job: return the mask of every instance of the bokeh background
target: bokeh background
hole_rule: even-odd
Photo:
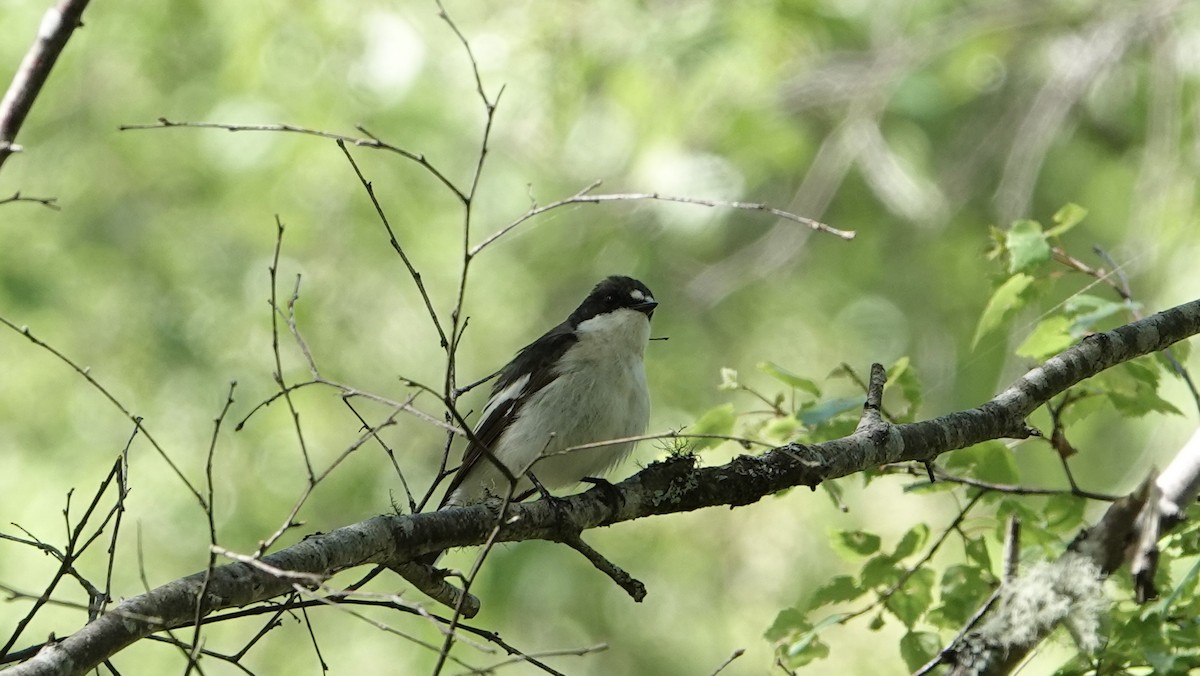
[[[1050,215],[1070,201],[1091,212],[1065,244],[1095,266],[1091,245],[1102,245],[1122,267],[1147,312],[1194,299],[1198,288],[1196,85],[1200,66],[1200,9],[1186,2],[924,2],[843,0],[449,3],[446,7],[471,43],[486,91],[500,97],[471,236],[476,242],[529,209],[603,180],[598,192],[643,191],[770,203],[859,233],[850,243],[754,212],[646,202],[568,207],[523,225],[475,259],[468,282],[461,379],[483,376],[571,309],[598,278],[615,272],[641,277],[662,301],[648,358],[656,430],[679,428],[719,403],[753,411],[754,399],[717,390],[722,366],[768,393],[778,389],[754,364],[768,359],[847,394],[852,385],[825,377],[844,361],[859,370],[909,354],[925,385],[924,416],[974,406],[1029,366],[1008,354],[1038,320],[1035,311],[971,349],[974,325],[1000,269],[985,257],[989,226]],[[61,212],[26,203],[0,206],[0,313],[77,361],[139,416],[191,481],[201,483],[213,425],[231,380],[238,381],[230,422],[273,393],[269,275],[277,215],[287,225],[279,278],[285,296],[301,274],[298,321],[323,376],[395,399],[409,394],[400,378],[440,384],[445,359],[419,297],[346,160],[331,142],[294,135],[183,129],[119,132],[117,126],[169,119],[249,124],[286,123],[356,135],[355,125],[427,158],[461,186],[474,172],[485,117],[466,56],[431,0],[112,3],[93,1],[18,140],[27,150],[2,167],[0,193],[57,197]],[[502,548],[490,558],[476,589],[486,608],[476,622],[530,653],[607,644],[606,652],[549,661],[571,674],[706,674],[744,647],[726,673],[767,673],[773,653],[762,635],[777,614],[844,567],[828,543],[828,530],[865,526],[890,538],[921,522],[943,527],[957,511],[954,494],[905,495],[905,479],[862,482],[845,479],[847,513],[819,492],[797,491],[750,506],[648,520],[589,533],[588,540],[647,584],[651,594],[637,605],[570,550],[537,542]],[[0,528],[61,544],[67,495],[76,519],[133,431],[132,424],[76,373],[14,332],[0,331]],[[249,552],[284,521],[306,478],[291,418],[278,403],[217,438],[215,471],[217,530],[222,546]],[[208,543],[205,515],[158,455],[140,437],[130,446],[130,492],[113,590],[126,597],[203,567]],[[462,207],[428,172],[394,154],[353,149],[441,313],[449,314],[461,269]],[[1076,476],[1093,490],[1121,492],[1177,448],[1195,424],[1190,416],[1123,421],[1116,415],[1093,416],[1073,439],[1086,455]],[[284,544],[388,510],[404,493],[382,450],[364,446],[317,488]],[[310,613],[329,673],[424,673],[435,656],[412,641],[332,610]],[[827,632],[833,653],[818,673],[902,673],[894,629],[853,626]],[[331,389],[310,388],[296,395],[307,444],[320,468],[356,439],[358,425]],[[320,667],[303,624],[290,617],[245,658],[254,673],[317,673]],[[384,433],[413,487],[427,486],[443,441],[437,430],[410,417]],[[45,1],[5,0],[0,6],[0,72],[6,82],[35,34]],[[54,562],[31,548],[0,542],[0,583],[37,594]],[[174,648],[144,641],[116,658],[123,673],[169,673],[183,664]],[[1034,441],[1013,448],[1026,483],[1064,485],[1054,454]],[[29,642],[77,628],[82,613],[55,607],[26,631]],[[227,623],[206,632],[208,649],[234,650],[258,625]],[[420,619],[379,612],[371,616],[423,641],[438,638]],[[283,341],[285,379],[305,380],[308,371],[293,341]],[[0,633],[8,635],[29,602],[0,603]],[[1067,274],[1046,308],[1088,284]],[[621,476],[665,452],[643,443]],[[462,647],[456,654],[475,666],[500,660]],[[98,547],[81,565],[99,577],[106,559]],[[740,448],[706,450],[705,461],[722,463]],[[1190,411],[1183,389],[1171,383],[1167,397]],[[405,589],[395,578],[375,582],[376,592]],[[231,666],[205,661],[206,674],[236,673]],[[417,404],[439,416],[437,401],[424,396]],[[1034,668],[1054,666],[1053,647]],[[471,551],[447,560],[467,566]]]

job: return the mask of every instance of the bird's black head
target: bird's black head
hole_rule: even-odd
[[[658,304],[651,292],[641,281],[625,276],[610,276],[596,285],[579,307],[570,315],[571,326],[577,326],[585,320],[621,309],[629,309],[644,313],[649,318]]]

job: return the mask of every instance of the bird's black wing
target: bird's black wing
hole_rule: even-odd
[[[563,322],[521,350],[513,360],[504,367],[492,389],[491,396],[482,417],[476,425],[463,457],[463,462],[448,486],[439,506],[444,506],[451,495],[479,463],[489,463],[482,448],[494,449],[501,435],[516,418],[522,407],[531,396],[548,385],[556,376],[554,364],[578,340],[569,322]]]

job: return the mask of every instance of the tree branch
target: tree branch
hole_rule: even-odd
[[[1066,623],[1083,649],[1089,648],[1089,630],[1079,631],[1080,622],[1098,623],[1098,614],[1109,605],[1098,584],[1129,561],[1138,602],[1143,603],[1155,596],[1153,581],[1157,559],[1157,541],[1182,520],[1182,506],[1194,503],[1200,491],[1200,433],[1199,429],[1159,476],[1153,473],[1133,492],[1111,505],[1096,525],[1081,531],[1064,555],[1052,562],[1039,562],[1030,574],[1006,582],[1002,592],[1000,610],[980,629],[962,636],[943,652],[941,659],[951,665],[950,674],[972,676],[1009,673],[1060,625]],[[1031,622],[1027,603],[1006,601],[1029,593],[1032,588],[1039,597],[1037,603],[1046,610]],[[1094,596],[1081,592],[1094,589]]]
[[[53,67],[74,30],[82,25],[81,16],[90,0],[60,0],[56,6],[47,10],[43,17],[36,39],[25,56],[0,104],[0,168],[10,155],[21,151],[21,147],[15,144],[16,137]]]
[[[1107,332],[1092,335],[1023,376],[998,396],[978,407],[917,423],[876,426],[840,439],[810,446],[789,443],[758,456],[742,456],[718,467],[697,467],[691,456],[676,456],[652,465],[615,486],[598,487],[570,498],[508,505],[498,522],[495,505],[485,504],[412,515],[383,515],[310,538],[261,559],[259,565],[236,562],[211,570],[199,615],[267,600],[292,591],[298,575],[315,575],[320,580],[340,570],[366,564],[393,565],[411,560],[424,553],[494,541],[563,540],[584,530],[660,514],[691,511],[712,506],[742,506],[789,487],[809,486],[887,463],[930,460],[946,452],[1002,437],[1026,437],[1034,432],[1023,421],[1032,411],[1066,389],[1117,364],[1163,349],[1200,332],[1200,299]],[[72,635],[48,645],[32,659],[10,670],[13,676],[28,674],[81,674],[133,642],[161,630],[193,624],[197,616],[197,592],[206,581],[204,571],[128,599]],[[289,571],[288,575],[272,575],[268,569]]]

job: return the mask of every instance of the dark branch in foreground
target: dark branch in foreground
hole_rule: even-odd
[[[82,674],[137,640],[164,629],[185,626],[215,611],[256,603],[296,590],[296,584],[311,585],[341,570],[367,564],[396,565],[433,551],[480,544],[492,538],[501,543],[537,539],[563,541],[584,530],[656,515],[690,511],[713,506],[742,506],[792,486],[809,486],[888,463],[930,460],[943,453],[1001,437],[1024,438],[1036,433],[1023,422],[1031,412],[1068,388],[1115,365],[1157,351],[1200,332],[1200,303],[1200,299],[1107,332],[1093,335],[1024,375],[1005,391],[979,407],[901,426],[878,421],[844,438],[810,446],[789,443],[758,456],[742,456],[720,467],[697,467],[692,457],[676,456],[650,466],[616,486],[599,487],[566,499],[509,505],[499,522],[494,506],[482,505],[411,515],[383,515],[307,539],[253,563],[237,562],[212,569],[201,608],[197,611],[197,592],[206,583],[204,571],[128,599],[70,636],[47,645],[36,657],[14,668],[10,674]]]

